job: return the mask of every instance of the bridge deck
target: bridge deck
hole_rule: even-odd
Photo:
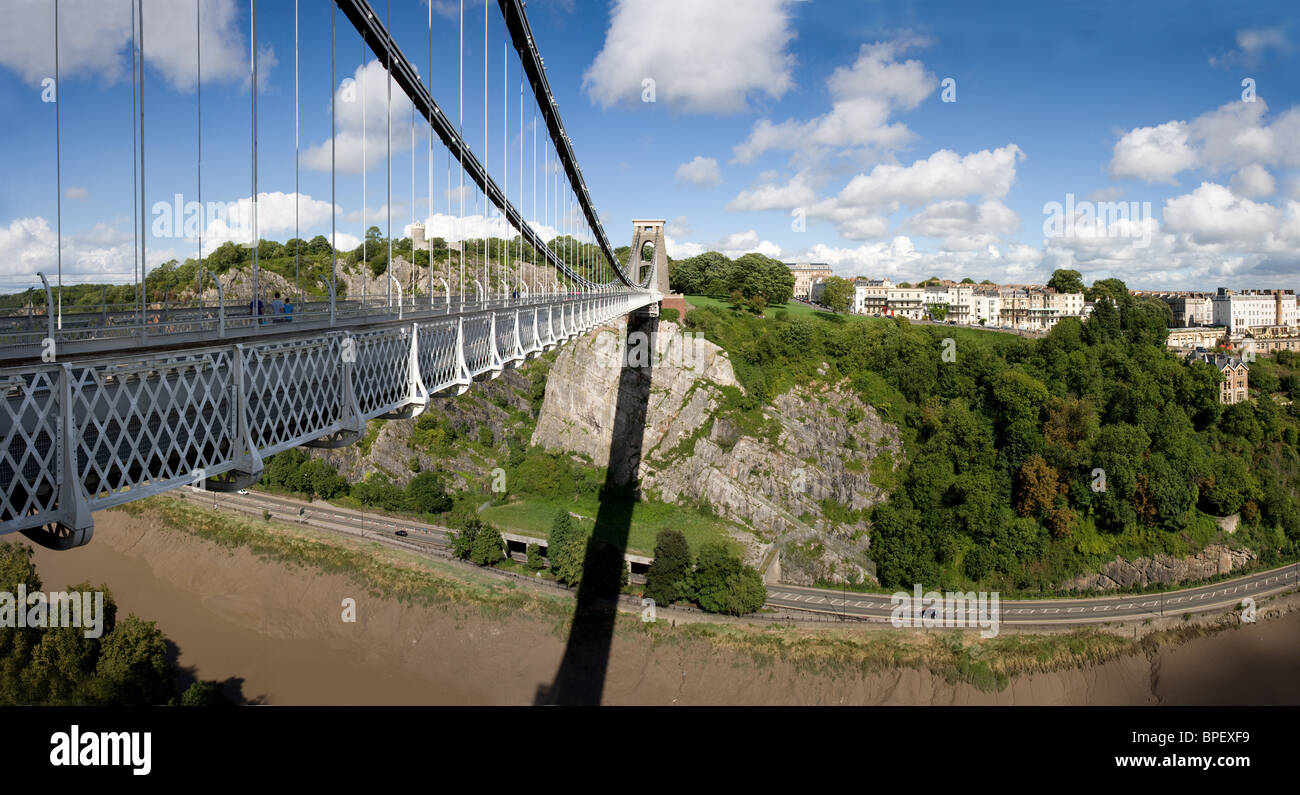
[[[41,543],[62,548],[87,543],[92,533],[91,512],[195,482],[210,488],[238,488],[257,480],[266,457],[298,445],[336,447],[359,440],[370,418],[415,416],[434,394],[464,392],[474,380],[494,378],[503,370],[614,318],[658,302],[655,292],[637,291],[474,305],[461,312],[426,310],[413,316],[322,327],[295,323],[259,324],[222,340],[208,333],[202,345],[186,345],[193,331],[147,337],[151,345],[166,340],[167,347],[113,356],[72,356],[0,369],[0,534],[22,531]],[[112,343],[99,337],[85,342]]]

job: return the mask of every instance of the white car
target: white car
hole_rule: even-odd
[[[249,495],[249,490],[247,489],[240,489],[237,493],[242,496],[246,496]]]

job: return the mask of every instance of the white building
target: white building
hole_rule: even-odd
[[[973,291],[972,299],[972,309],[970,315],[970,324],[975,325],[995,326],[1000,325],[1001,306],[1001,298],[996,287],[990,289],[982,288]]]
[[[855,312],[861,314],[880,317],[886,314],[888,299],[888,293],[892,286],[889,279],[860,279],[855,282]]]
[[[885,314],[889,316],[902,317],[915,320],[922,319],[924,312],[924,300],[925,292],[924,288],[914,287],[890,287],[885,290],[887,303]]]
[[[1270,291],[1252,290],[1236,292],[1220,287],[1213,297],[1213,325],[1227,327],[1229,334],[1240,334],[1251,328],[1276,326],[1295,327],[1300,319],[1296,296],[1292,290],[1274,290]]]

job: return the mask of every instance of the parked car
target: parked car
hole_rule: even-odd
[[[400,537],[404,537],[408,536],[408,532],[406,530],[402,530],[398,529],[400,530],[395,531],[395,535]]]
[[[250,493],[248,489],[239,489],[237,493],[242,496],[246,496]]]

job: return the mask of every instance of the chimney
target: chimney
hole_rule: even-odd
[[[426,249],[427,243],[425,236],[425,228],[423,224],[416,224],[412,225],[412,251]]]

